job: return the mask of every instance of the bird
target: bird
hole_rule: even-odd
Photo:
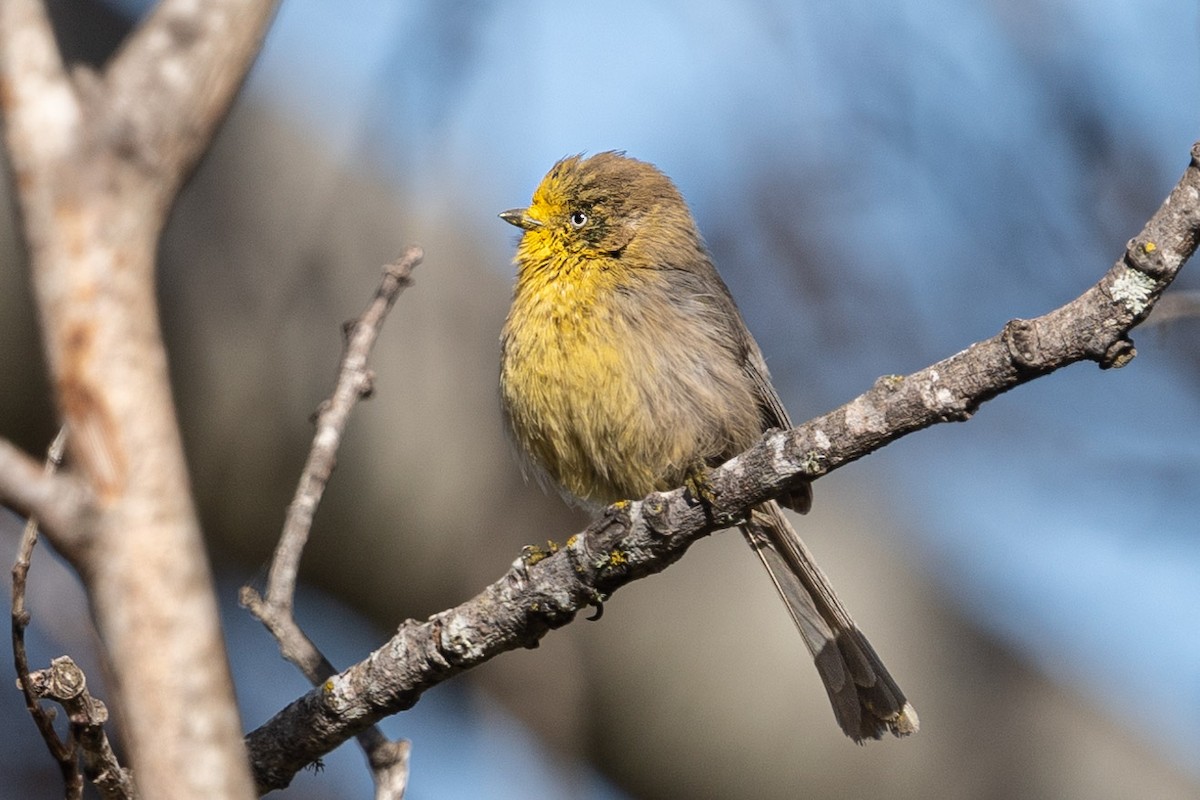
[[[517,271],[511,307],[501,333],[500,395],[507,429],[529,471],[579,505],[597,507],[687,485],[702,487],[704,470],[720,464],[751,446],[768,430],[793,426],[759,348],[714,264],[688,205],[672,181],[655,166],[614,151],[564,157],[544,176],[527,207],[503,211],[499,216],[522,231],[515,258]],[[739,528],[765,568],[811,654],[841,730],[854,742],[915,733],[920,725],[916,712],[850,615],[781,508],[781,504],[803,515],[812,505],[811,485],[805,482],[754,508]]]

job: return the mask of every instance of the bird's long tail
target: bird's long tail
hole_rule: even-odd
[[[744,535],[763,563],[812,655],[831,702],[838,724],[851,740],[879,739],[887,732],[899,737],[915,733],[919,725],[917,714],[887,670],[864,635],[860,632],[778,504],[774,500],[756,508],[742,528]]]

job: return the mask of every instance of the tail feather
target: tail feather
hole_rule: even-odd
[[[915,733],[920,725],[917,714],[889,673],[867,639],[858,629],[800,538],[774,501],[757,508],[741,529],[764,565],[813,657],[820,676],[826,688],[839,726],[854,742],[880,738],[887,732],[899,737]]]

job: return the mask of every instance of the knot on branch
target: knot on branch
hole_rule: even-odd
[[[596,552],[607,552],[613,548],[617,542],[628,533],[632,525],[632,513],[633,503],[629,501],[619,501],[606,507],[601,516],[588,527],[582,536],[572,538],[568,543],[571,550],[576,551],[586,559]]]
[[[1127,365],[1137,354],[1133,341],[1126,336],[1122,336],[1110,344],[1096,360],[1102,369],[1116,369]]]
[[[1164,257],[1164,251],[1156,242],[1148,240],[1140,240],[1135,238],[1128,241],[1124,258],[1125,264],[1130,268],[1142,273],[1156,281],[1166,276],[1171,272]]]
[[[86,690],[86,676],[69,656],[63,656],[52,660],[50,668],[30,673],[28,677],[31,692],[40,698],[63,702],[74,700]]]
[[[938,370],[927,370],[916,382],[922,402],[926,409],[936,414],[938,420],[946,422],[960,422],[969,420],[975,411],[976,405],[964,394],[952,385],[946,385],[943,381],[943,377]]]
[[[1013,319],[1006,324],[1003,333],[1003,337],[1011,362],[1018,371],[1023,373],[1040,372],[1044,367],[1044,359],[1039,332],[1036,325],[1033,321],[1021,319]]]
[[[655,492],[642,500],[642,514],[650,533],[661,537],[671,530],[670,508],[671,508],[667,495],[661,492]]]
[[[483,652],[481,644],[485,637],[477,627],[476,621],[458,612],[437,616],[438,625],[437,629],[439,645],[438,649],[449,664],[457,666],[474,663],[480,660]]]
[[[383,267],[383,275],[386,280],[395,284],[400,288],[409,286],[412,282],[411,274],[413,269],[424,260],[424,249],[417,245],[409,245],[398,258]]]

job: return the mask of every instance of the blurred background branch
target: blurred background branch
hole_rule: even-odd
[[[57,413],[70,431],[70,472],[86,483],[94,503],[69,522],[74,541],[65,549],[87,585],[90,605],[106,649],[120,720],[142,793],[155,797],[243,798],[253,796],[208,567],[191,496],[158,323],[155,282],[158,239],[179,188],[208,143],[254,59],[275,6],[270,2],[164,0],[98,75],[64,65],[50,18],[42,0],[7,0],[0,4],[0,110]],[[39,508],[53,541],[60,512]]]

